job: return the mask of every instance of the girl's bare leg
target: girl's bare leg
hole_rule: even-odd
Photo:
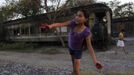
[[[123,47],[122,49],[126,55],[127,54],[129,53],[125,50],[125,47]]]
[[[119,47],[118,46],[115,50],[115,54],[118,54]]]
[[[80,59],[74,59],[74,63],[75,67],[74,65],[75,69],[74,68],[75,71],[75,75],[80,75]]]
[[[73,70],[72,75],[75,75],[75,68],[74,61],[74,57],[75,56],[71,55],[72,63],[73,66]]]

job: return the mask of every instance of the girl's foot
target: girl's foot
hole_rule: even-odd
[[[75,73],[73,72],[69,75],[75,75]]]

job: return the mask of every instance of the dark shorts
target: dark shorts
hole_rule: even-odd
[[[83,50],[82,52],[82,50],[77,50],[69,48],[69,51],[70,55],[74,56],[75,59],[81,59],[82,55]]]

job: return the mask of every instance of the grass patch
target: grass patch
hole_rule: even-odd
[[[100,73],[93,73],[95,72],[88,73],[82,72],[81,75],[134,75],[134,73],[104,73],[106,74]]]
[[[27,53],[31,52],[35,52],[45,54],[58,54],[62,52],[58,49],[52,48],[51,47],[49,48],[43,47],[45,46],[40,46],[40,45],[36,43],[31,43],[21,42],[18,42],[14,43],[0,43],[0,51],[9,51],[22,52],[29,52]]]
[[[37,44],[28,43],[22,42],[19,42],[15,43],[0,43],[0,50],[3,51],[11,51],[24,52],[29,52],[34,50],[37,46]]]
[[[134,73],[109,73],[106,75],[134,75]]]

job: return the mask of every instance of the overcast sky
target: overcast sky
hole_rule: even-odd
[[[123,3],[130,2],[134,2],[134,0],[117,0],[120,1]],[[103,1],[104,2],[108,2],[112,0],[97,0],[97,2]],[[0,5],[3,5],[5,1],[6,0],[0,0]]]

